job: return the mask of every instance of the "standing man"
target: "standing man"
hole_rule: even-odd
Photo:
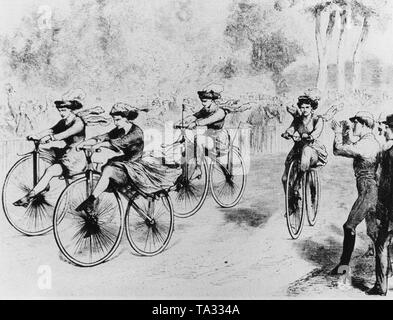
[[[393,232],[392,223],[391,223],[393,216],[393,173],[393,114],[386,117],[386,121],[381,122],[386,126],[384,135],[386,139],[381,158],[380,164],[381,168],[378,189],[378,197],[377,218],[379,221],[377,237],[375,243],[375,270],[376,280],[374,286],[366,293],[370,295],[386,295],[388,288],[388,274],[391,269],[390,257],[388,248],[392,238]]]
[[[367,229],[367,233],[375,243],[377,233],[375,224],[376,220],[375,218],[377,199],[377,185],[376,176],[380,146],[373,133],[374,121],[373,117],[370,113],[361,111],[353,117],[349,119],[353,124],[352,130],[353,136],[359,138],[358,142],[343,144],[342,125],[333,120],[331,126],[335,134],[333,149],[333,155],[353,158],[353,167],[357,185],[358,197],[352,207],[347,220],[343,226],[344,232],[343,250],[339,264],[329,273],[332,275],[338,275],[340,266],[348,266],[355,246],[356,227],[366,218]]]

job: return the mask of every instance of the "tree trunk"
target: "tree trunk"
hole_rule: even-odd
[[[365,16],[364,16],[362,28],[359,39],[356,45],[353,56],[353,65],[352,86],[354,91],[359,89],[361,84],[362,77],[361,72],[362,66],[361,61],[362,51],[369,32],[369,16],[367,15]]]
[[[336,10],[330,12],[328,25],[326,30],[326,34],[325,43],[322,39],[321,30],[321,20],[322,10],[317,10],[315,14],[315,35],[317,47],[319,67],[317,82],[317,87],[321,92],[325,92],[327,86],[328,78],[328,48],[327,44],[330,42],[335,24]]]
[[[315,36],[317,49],[318,59],[318,67],[319,67],[317,79],[317,88],[321,90],[321,92],[327,80],[327,64],[325,60],[324,53],[324,48],[321,33],[321,10],[318,10],[315,15]]]
[[[345,52],[343,44],[344,43],[345,31],[347,25],[347,21],[348,13],[346,8],[344,8],[340,13],[340,28],[338,44],[337,53],[337,83],[339,92],[343,92],[345,89]]]

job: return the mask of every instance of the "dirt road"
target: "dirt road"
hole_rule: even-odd
[[[244,198],[237,207],[225,210],[217,207],[210,196],[201,210],[193,217],[186,219],[176,219],[173,237],[167,251],[157,256],[148,258],[134,256],[125,236],[117,252],[110,261],[93,268],[75,267],[62,258],[51,233],[40,237],[28,237],[21,235],[10,226],[2,214],[0,218],[0,298],[104,298],[137,299],[284,299],[288,298],[337,299],[370,298],[363,293],[374,281],[374,257],[362,257],[369,244],[363,223],[359,228],[353,262],[353,274],[351,283],[326,275],[339,259],[343,234],[342,225],[356,196],[355,184],[350,161],[332,158],[329,164],[322,171],[322,196],[321,209],[316,226],[304,228],[299,240],[290,240],[285,224],[283,194],[280,179],[285,154],[274,156],[259,156],[253,157]],[[42,285],[43,274],[50,275],[50,281]]]

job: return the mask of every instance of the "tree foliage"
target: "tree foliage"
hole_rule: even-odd
[[[16,75],[21,82],[29,86],[44,86],[62,90],[66,87],[75,86],[87,88],[95,93],[107,94],[119,97],[119,91],[124,95],[156,94],[161,91],[170,95],[200,86],[203,82],[223,74],[220,70],[226,62],[226,45],[223,40],[223,30],[214,35],[203,22],[203,15],[198,15],[199,6],[195,1],[183,0],[169,0],[162,4],[157,2],[153,11],[150,4],[136,0],[124,1],[87,0],[82,2],[74,1],[69,13],[54,11],[52,17],[52,28],[44,31],[38,27],[36,14],[32,13],[21,22],[18,32],[9,37],[1,39],[0,47],[2,55],[7,59],[4,68],[10,74]]]
[[[249,63],[253,70],[260,72],[271,72],[273,81],[277,83],[282,81],[281,73],[292,63],[295,62],[297,57],[304,52],[298,41],[288,39],[280,29],[280,24],[276,22],[279,15],[276,7],[272,5],[240,1],[235,5],[232,13],[229,17],[225,33],[228,41],[234,50],[237,48],[250,47]]]
[[[303,52],[302,48],[296,42],[288,40],[280,30],[269,34],[267,34],[253,43],[253,49],[251,59],[252,66],[257,70],[266,71],[270,71],[274,74],[280,74],[292,63],[296,61],[296,57]]]

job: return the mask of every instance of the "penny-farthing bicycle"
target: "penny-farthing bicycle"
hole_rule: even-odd
[[[234,206],[241,200],[246,184],[246,171],[245,164],[238,147],[234,146],[234,138],[228,137],[229,143],[228,147],[224,150],[220,150],[218,153],[204,150],[198,146],[198,135],[195,134],[193,140],[189,139],[186,134],[187,127],[182,124],[174,127],[181,130],[180,135],[173,144],[165,146],[165,154],[177,154],[178,156],[174,165],[181,168],[181,173],[174,186],[169,192],[174,208],[174,213],[176,217],[185,218],[194,215],[202,206],[207,196],[209,188],[216,203],[225,208],[229,208]]]
[[[52,230],[53,226],[52,222],[53,218],[53,214],[56,202],[61,192],[66,186],[68,182],[64,177],[53,178],[45,190],[33,198],[27,206],[14,206],[13,203],[31,191],[43,175],[48,167],[52,165],[52,157],[44,150],[40,150],[40,141],[30,139],[34,144],[34,150],[22,156],[10,169],[5,178],[2,190],[2,204],[5,215],[10,224],[17,230],[26,235],[35,236],[44,234]]]
[[[92,158],[94,153],[100,150],[93,147],[82,147],[87,160],[87,169],[81,176],[66,187],[61,194],[56,204],[53,220],[55,240],[62,254],[70,261],[76,265],[84,267],[91,267],[106,261],[114,254],[119,245],[125,227],[128,240],[131,246],[139,255],[152,256],[162,252],[167,246],[173,233],[174,221],[172,206],[166,191],[162,190],[153,194],[145,194],[135,189],[131,194],[127,194],[128,202],[125,215],[118,191],[105,192],[97,198],[92,212],[79,211],[75,210],[78,205],[90,196],[100,177],[100,173],[95,168]]]
[[[300,159],[302,144],[300,144],[298,152],[298,157],[290,163],[287,174],[287,179],[285,191],[285,200],[286,214],[285,214],[288,230],[290,235],[293,239],[297,239],[300,235],[302,231],[304,223],[304,217],[306,214],[309,226],[314,226],[316,222],[319,207],[320,197],[320,185],[317,167],[311,168],[302,175],[300,169]],[[291,137],[295,143],[301,143],[302,139],[299,134],[295,134]],[[305,143],[310,142],[308,139]]]

